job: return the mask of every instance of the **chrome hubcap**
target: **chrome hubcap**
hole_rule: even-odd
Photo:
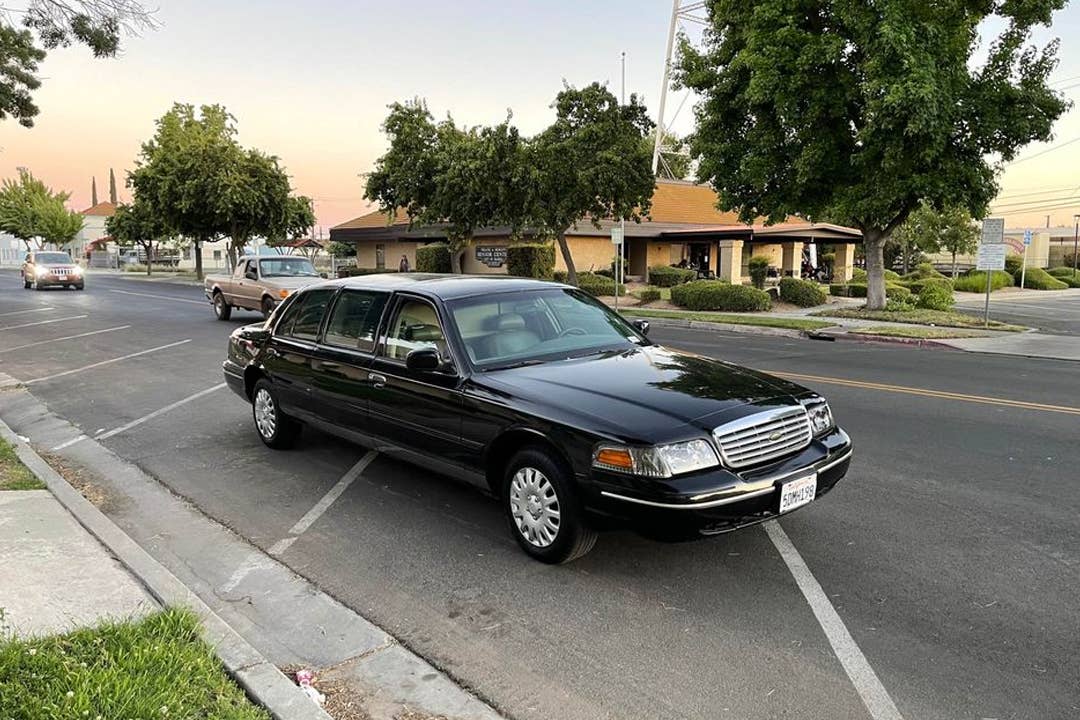
[[[516,472],[511,481],[509,495],[510,508],[515,525],[523,538],[536,547],[543,548],[550,546],[557,538],[561,523],[560,504],[555,488],[543,473],[533,467],[523,467]]]
[[[254,416],[257,427],[261,435],[265,438],[269,438],[273,437],[276,427],[276,411],[272,397],[266,389],[259,389],[256,395],[254,405]]]

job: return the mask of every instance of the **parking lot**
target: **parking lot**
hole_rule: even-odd
[[[516,547],[493,500],[472,490],[379,455],[350,475],[368,451],[309,430],[295,451],[273,452],[259,442],[246,404],[223,387],[220,367],[228,332],[260,316],[238,311],[229,322],[217,322],[198,287],[91,274],[85,291],[23,291],[15,271],[0,271],[0,371],[21,381],[55,411],[219,521],[378,624],[513,718],[1080,718],[1080,654],[1076,652],[1080,611],[1080,527],[1078,363],[655,327],[650,337],[660,342],[782,374],[824,393],[857,445],[851,472],[832,494],[777,523],[695,543],[660,544],[625,533],[604,534],[593,552],[572,565],[552,567],[529,561]]]
[[[1032,292],[1018,293],[995,293],[991,295],[990,308],[990,319],[1037,328],[1044,333],[1064,335],[1080,335],[1080,290],[1068,290],[1049,293]],[[965,293],[963,298],[957,302],[956,309],[971,314],[983,316],[985,297]]]

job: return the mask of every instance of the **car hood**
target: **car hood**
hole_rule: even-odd
[[[271,277],[264,278],[262,282],[268,287],[272,287],[282,289],[294,290],[325,281],[320,277]]]
[[[779,406],[798,404],[797,397],[810,393],[805,388],[781,379],[723,361],[653,345],[622,351],[612,351],[586,357],[482,373],[475,376],[475,382],[495,393],[531,405],[533,412],[554,420],[568,421],[629,442],[655,443],[673,441],[708,432],[722,423]]]

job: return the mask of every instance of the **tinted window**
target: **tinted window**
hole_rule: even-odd
[[[382,353],[387,357],[403,361],[411,350],[426,347],[436,347],[442,357],[447,358],[447,344],[434,307],[425,301],[415,300],[405,300],[399,306],[396,314],[389,327],[387,341]]]
[[[320,289],[304,293],[289,310],[284,320],[282,333],[298,339],[314,341],[317,337],[319,328],[329,302],[334,292],[334,289]]]
[[[44,264],[70,264],[73,262],[69,254],[58,252],[39,252],[34,255],[34,262]]]
[[[374,347],[376,329],[387,299],[386,293],[358,291],[344,291],[339,297],[331,313],[325,334],[325,344],[362,350],[369,353]]]

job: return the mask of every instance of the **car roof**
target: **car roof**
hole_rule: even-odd
[[[441,299],[452,299],[482,296],[487,294],[570,286],[539,280],[501,275],[469,275],[389,272],[385,273],[349,277],[322,283],[318,287],[333,285],[351,288],[393,291],[407,291]]]

